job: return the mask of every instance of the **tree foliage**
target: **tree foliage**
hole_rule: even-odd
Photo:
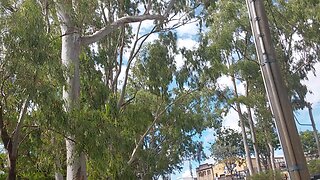
[[[313,132],[309,130],[305,130],[307,131],[302,131],[300,132],[300,136],[301,142],[303,146],[304,152],[308,154],[309,155],[313,155],[317,154],[318,151],[317,148],[315,141],[315,140],[314,136],[315,137]]]
[[[224,163],[227,168],[228,172],[233,175],[233,171],[236,166],[236,162],[237,163],[243,164],[242,160],[245,155],[245,154],[242,137],[240,133],[232,129],[223,129],[217,132],[217,138],[211,147],[211,154],[214,158],[216,160],[219,162]]]

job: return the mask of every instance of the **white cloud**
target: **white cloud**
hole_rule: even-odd
[[[239,81],[238,83],[237,81],[237,91],[239,95],[246,95],[246,93],[245,84]]]
[[[189,50],[193,50],[198,47],[199,43],[191,39],[178,39],[177,43],[177,47],[180,48],[185,48]],[[181,53],[180,53],[175,56],[175,60],[176,66],[178,70],[181,69],[181,68],[184,64],[186,59],[183,57]]]
[[[223,121],[222,124],[224,127],[234,129],[239,131],[241,130],[239,126],[238,125],[239,117],[236,111],[232,109],[231,109],[227,115],[228,116],[225,116]]]
[[[188,170],[184,171],[184,173],[182,175],[183,178],[187,178],[192,177],[190,171],[191,170]]]
[[[202,164],[208,163],[209,164],[215,164],[216,162],[213,157],[209,157],[211,158],[205,160]]]
[[[191,22],[193,23],[186,24],[182,26],[181,26],[175,30],[177,31],[179,36],[184,37],[193,37],[197,35],[198,35],[199,31],[199,27],[197,26],[197,22]],[[195,19],[194,19],[191,21],[195,21]]]
[[[188,179],[192,180],[190,170],[190,165],[188,160],[184,161],[183,163],[181,172],[177,172],[177,171],[172,174],[171,177],[174,180],[190,180]],[[191,164],[192,162],[192,171],[193,177],[196,177],[196,167],[198,167],[198,164],[196,162],[192,161]]]
[[[183,47],[187,49],[192,50],[197,48],[199,44],[198,42],[189,38],[187,39],[178,39],[177,44],[178,48],[183,48]]]
[[[185,58],[183,58],[182,54],[178,53],[180,54],[176,55],[174,60],[176,65],[177,69],[180,70],[184,64],[185,60]]]
[[[308,80],[302,81],[302,83],[306,85],[308,89],[308,90],[312,91],[312,94],[308,93],[306,97],[307,101],[313,103],[313,104],[317,104],[320,103],[320,95],[319,91],[320,87],[319,78],[317,77],[320,77],[320,65],[318,62],[314,67],[316,70],[316,76],[314,76],[312,72],[309,72],[308,75]]]
[[[226,75],[223,75],[217,79],[217,83],[220,87],[224,88],[231,87],[233,86],[232,82],[231,77]]]

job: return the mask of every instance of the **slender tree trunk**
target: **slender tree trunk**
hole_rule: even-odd
[[[316,128],[316,126],[314,120],[313,114],[312,112],[312,108],[310,103],[309,102],[307,106],[308,108],[309,114],[313,130],[313,132],[316,142],[318,153],[319,158],[320,156],[320,146],[318,132]]]
[[[68,72],[69,76],[68,75],[67,83],[68,87],[64,88],[63,96],[66,101],[66,110],[70,112],[74,109],[78,108],[79,99],[80,91],[80,82],[79,65],[80,43],[79,34],[77,33],[75,28],[61,24],[62,34],[66,34],[62,38],[62,54],[61,52],[62,63],[66,68]],[[67,180],[82,180],[86,179],[85,167],[80,166],[84,164],[85,158],[80,158],[79,154],[76,150],[75,143],[70,139],[74,139],[74,135],[69,135],[69,139],[66,139],[67,159]]]
[[[252,141],[255,155],[256,159],[254,160],[256,160],[257,170],[258,173],[261,172],[261,168],[259,152],[256,140],[256,133],[254,127],[253,116],[252,118],[251,108],[248,106],[247,105],[248,117],[249,125],[252,138]],[[246,90],[246,95],[248,98],[249,94],[249,85],[247,81]]]
[[[270,158],[269,156],[271,168],[274,172],[276,169],[275,164],[274,149],[272,144],[270,143],[268,143],[268,148],[270,152]]]
[[[11,180],[15,180],[16,178],[16,165],[17,157],[16,153],[10,152],[8,152],[9,166],[9,171],[8,178],[6,179]]]
[[[8,133],[8,132],[4,123],[4,119],[3,114],[4,113],[3,106],[4,105],[0,104],[0,133],[1,139],[3,143],[3,145],[7,152],[7,156],[9,164],[8,165],[8,177],[7,179],[11,180],[11,179],[15,180],[16,176],[15,165],[16,167],[16,159],[13,159],[12,152],[12,140]]]
[[[3,122],[3,110],[1,105],[0,108],[0,132],[1,136],[4,146],[8,153],[8,157],[9,165],[8,163],[9,169],[8,180],[15,180],[16,178],[16,164],[18,156],[18,149],[20,141],[20,135],[23,123],[24,123],[24,117],[27,110],[28,104],[28,100],[29,96],[27,96],[23,103],[22,107],[21,108],[17,122],[17,124],[13,132],[11,138],[8,134],[8,132]]]
[[[257,167],[257,171],[258,173],[261,172],[261,167],[260,160],[259,151],[256,140],[256,134],[255,132],[253,120],[251,112],[251,108],[247,106],[248,116],[249,120],[249,124],[252,138],[253,146],[255,154]]]
[[[80,84],[79,60],[81,43],[80,40],[80,35],[77,28],[74,25],[68,11],[64,7],[66,6],[59,3],[57,3],[57,13],[60,19],[60,23],[62,36],[62,49],[61,54],[62,64],[66,68],[67,72],[67,87],[64,88],[63,93],[63,97],[66,102],[65,107],[66,111],[70,112],[75,109],[79,108]],[[74,139],[74,135],[70,134],[66,140],[67,158],[67,180],[87,180],[85,163],[85,158],[84,154],[76,152],[76,147],[75,142],[71,140]],[[71,118],[69,121],[72,122]]]
[[[63,96],[67,103],[66,106],[67,111],[70,111],[74,109],[78,108],[79,99],[80,91],[80,85],[79,64],[79,60],[80,48],[79,35],[76,33],[74,33],[75,29],[69,27],[67,28],[62,28],[64,34],[70,34],[62,37],[62,62],[65,66],[70,74],[68,78],[68,87],[63,91]],[[86,169],[85,164],[85,158],[83,153],[79,156],[75,146],[75,142],[73,142],[74,136],[70,134],[68,139],[66,139],[67,159],[67,180],[83,180],[87,179],[85,169]],[[68,33],[74,32],[71,34]]]
[[[56,168],[55,175],[55,180],[63,180],[63,176],[61,172],[59,170],[62,168],[61,165],[60,159],[57,157],[55,159],[55,165],[57,169]]]
[[[240,103],[236,102],[236,107],[240,122],[240,125],[242,133],[243,142],[246,155],[246,161],[248,168],[250,176],[251,175],[253,174],[253,168],[251,159],[250,152],[248,144],[247,139],[245,128],[243,115],[241,110]],[[231,75],[234,88],[234,95],[237,99],[238,97],[238,95],[236,83],[234,75]]]
[[[267,149],[268,154],[266,158],[266,162],[267,162],[266,166],[267,168],[265,169],[270,170],[272,169],[272,167],[271,163],[272,165],[270,157],[271,155],[269,154],[271,154],[268,146]]]
[[[61,161],[60,162],[60,157],[61,157],[59,152],[54,152],[54,157],[55,173],[55,180],[63,180],[63,176],[61,172],[60,172],[62,168]],[[51,142],[52,144],[56,144],[57,143],[55,137],[52,137]]]

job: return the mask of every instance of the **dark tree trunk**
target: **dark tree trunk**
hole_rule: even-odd
[[[13,153],[9,152],[8,159],[9,157],[9,171],[8,178],[6,179],[11,180],[16,180],[16,166],[17,156],[11,154]]]

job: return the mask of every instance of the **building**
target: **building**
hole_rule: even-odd
[[[215,165],[206,163],[201,165],[197,168],[196,169],[197,176],[197,180],[214,180],[214,166]]]
[[[223,163],[211,164],[206,163],[201,165],[197,168],[196,169],[197,176],[197,180],[207,180],[226,179],[231,178],[231,174],[226,167],[227,166]],[[247,166],[245,162],[245,159],[240,159],[235,162],[235,163],[231,165],[232,169],[232,174],[233,176],[242,177],[246,176],[246,175],[248,171]],[[275,164],[276,168],[282,170],[287,167],[285,165],[284,157],[275,157]],[[254,170],[257,170],[257,165],[255,159],[256,158],[251,158]]]

